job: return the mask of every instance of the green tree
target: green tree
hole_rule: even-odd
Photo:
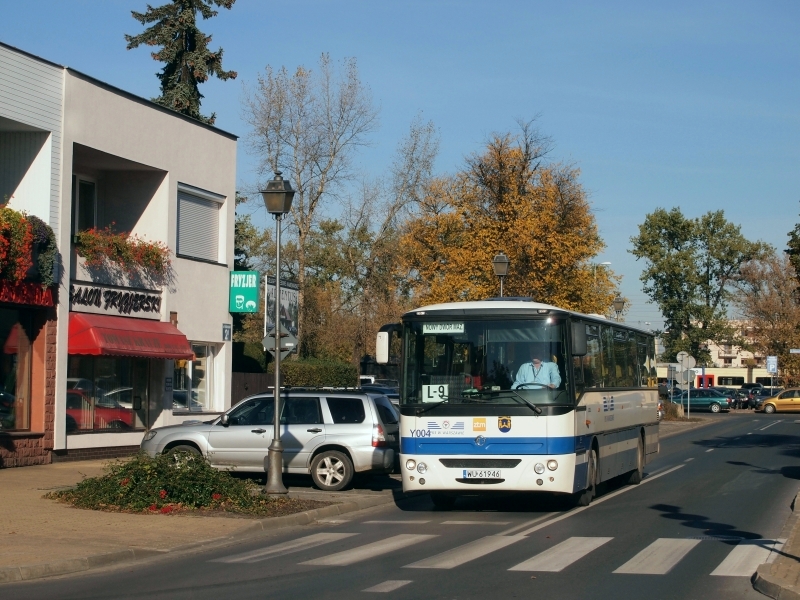
[[[793,230],[789,232],[789,238],[788,248],[786,252],[795,272],[797,280],[800,282],[800,223],[795,225]]]
[[[509,257],[509,272],[504,285],[505,294],[511,296],[530,296],[537,300],[581,311],[604,313],[614,297],[613,274],[607,269],[595,269],[591,261],[604,247],[585,193],[579,181],[579,170],[569,165],[544,163],[550,141],[534,130],[531,123],[522,122],[519,135],[494,135],[483,151],[468,158],[466,168],[452,176],[437,178],[430,183],[416,213],[406,224],[400,244],[399,266],[417,303],[483,299],[499,295],[499,285],[492,268],[492,257],[501,250]]]
[[[700,364],[712,362],[705,342],[747,344],[736,337],[735,329],[730,325],[727,313],[735,283],[740,279],[742,266],[749,261],[758,259],[771,250],[769,246],[760,242],[750,242],[741,234],[740,227],[728,222],[723,211],[710,212],[696,219],[686,218],[677,207],[669,211],[661,208],[646,216],[644,223],[639,226],[639,235],[631,238],[633,248],[629,251],[638,259],[645,260],[645,268],[640,278],[644,285],[643,291],[658,305],[665,319],[665,331],[662,338],[665,345],[665,359],[674,360],[679,351],[688,351]]]
[[[238,73],[221,69],[223,49],[213,52],[207,47],[212,38],[199,30],[196,23],[197,13],[205,20],[215,16],[219,13],[213,9],[213,5],[230,9],[236,0],[174,0],[158,7],[147,6],[145,13],[132,11],[132,16],[143,25],[154,23],[138,35],[125,35],[128,50],[142,45],[161,47],[158,51],[150,53],[153,59],[166,64],[157,76],[161,82],[161,96],[152,99],[156,103],[213,126],[215,119],[214,113],[207,117],[200,113],[200,102],[203,97],[198,88],[199,84],[205,82],[212,75],[222,80],[235,79]]]

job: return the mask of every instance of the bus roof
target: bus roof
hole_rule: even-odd
[[[497,298],[487,300],[443,303],[424,306],[407,312],[403,315],[403,319],[425,316],[435,316],[446,317],[483,315],[496,316],[525,316],[544,315],[553,313],[561,315],[578,317],[590,321],[610,324],[636,330],[650,335],[654,335],[652,331],[628,323],[612,321],[602,315],[596,314],[585,314],[534,301],[526,298]]]

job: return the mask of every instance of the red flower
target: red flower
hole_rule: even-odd
[[[154,512],[158,511],[158,507],[154,504],[153,504],[149,506],[149,510]]]
[[[166,505],[161,508],[161,513],[163,514],[167,514],[173,511],[173,506],[169,505]]]
[[[217,501],[219,501],[222,497],[222,495],[218,493],[213,493],[212,496],[212,500]]]
[[[159,493],[159,495],[161,499],[165,499],[167,495],[167,491],[162,489]]]
[[[127,486],[130,481],[130,479],[128,478],[124,478],[120,483],[121,486]]]

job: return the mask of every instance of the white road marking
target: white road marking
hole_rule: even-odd
[[[694,460],[694,458],[689,458],[684,461],[685,463]]]
[[[627,574],[666,574],[698,544],[701,540],[659,538],[623,565],[614,571],[614,573]]]
[[[499,533],[498,535],[509,535],[521,529],[531,526],[544,520],[548,519],[553,516],[559,514],[558,512],[552,512],[535,518],[513,527],[509,529]]]
[[[412,580],[387,580],[387,581],[369,588],[362,590],[364,592],[377,592],[384,593],[393,591],[402,587],[412,582]]]
[[[509,569],[511,571],[528,571],[559,572],[614,538],[608,537],[572,537],[547,550]]]
[[[783,547],[785,540],[773,540],[755,539],[753,540],[742,540],[728,555],[710,575],[715,576],[732,576],[751,577],[759,565],[772,562]]]
[[[779,420],[775,421],[770,424],[759,429],[757,430],[762,431],[763,431],[769,428],[782,422],[783,422],[783,418]]]
[[[330,517],[330,518],[317,519],[317,523],[336,524],[350,523],[350,519],[343,519]]]
[[[547,521],[540,523],[521,532],[519,535],[526,536],[552,524],[570,517],[619,495],[633,490],[639,487],[686,466],[681,464],[655,475],[646,477],[638,486],[627,486],[595,500],[588,506],[575,508],[568,512]]]
[[[748,432],[747,435],[752,435],[752,432]]]
[[[405,568],[451,569],[527,538],[521,534],[514,536],[488,536],[431,557],[405,566]]]
[[[400,525],[415,524],[425,524],[430,522],[430,520],[372,520],[363,522],[366,524],[396,524]]]
[[[208,562],[235,563],[253,563],[268,559],[278,554],[282,555],[297,552],[354,536],[359,534],[351,533],[319,533],[289,541],[265,548],[212,560]]]
[[[709,453],[713,451],[714,449],[712,448],[707,450],[706,449],[706,453]]]
[[[345,566],[376,557],[415,544],[431,539],[439,536],[433,535],[400,534],[376,542],[334,554],[300,563],[304,565],[337,566]]]
[[[470,521],[466,520],[464,521],[455,520],[451,521],[445,521],[440,524],[445,525],[506,525],[510,522],[484,521]]]

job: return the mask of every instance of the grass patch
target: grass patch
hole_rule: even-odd
[[[86,478],[73,488],[47,493],[45,497],[67,503],[80,508],[120,512],[167,514],[176,512],[197,511],[207,514],[223,514],[265,517],[285,515],[325,506],[327,502],[265,496],[259,493],[260,487],[252,481],[234,478],[230,473],[212,468],[202,457],[186,453],[159,455],[153,458],[141,453],[129,460],[112,462],[105,466],[106,473],[98,477]]]

